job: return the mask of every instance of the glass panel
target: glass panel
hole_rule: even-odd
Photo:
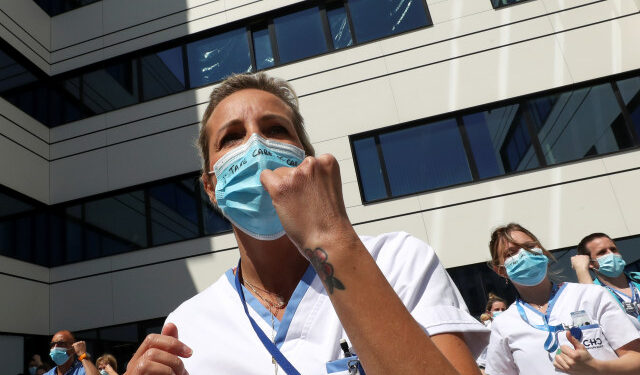
[[[83,95],[82,102],[93,114],[97,114],[116,109],[129,105],[137,103],[139,98],[138,89],[138,75],[136,67],[138,61],[136,60],[111,64],[105,68],[96,70],[83,75],[82,80],[82,91]]]
[[[490,131],[487,122],[487,112],[480,112],[469,115],[463,117],[463,122],[471,147],[472,154],[475,161],[478,172],[478,177],[482,179],[504,174],[504,170],[493,145]]]
[[[243,73],[251,71],[251,61],[246,29],[240,28],[202,40],[191,43],[187,45],[188,62],[191,87],[198,87],[210,83],[219,81],[234,73]]]
[[[111,197],[85,203],[85,221],[90,228],[105,236],[113,239],[127,245],[128,249],[135,249],[147,246],[144,195],[142,191],[134,191],[134,192],[122,194]]]
[[[386,168],[389,179],[392,195],[397,196],[434,189],[469,181],[472,179],[461,137],[455,120],[451,119],[434,123],[379,135]]]
[[[12,88],[21,86],[36,80],[36,77],[20,64],[6,54],[2,51],[0,51],[0,92],[2,92]]]
[[[197,205],[194,180],[191,178],[179,182],[175,182],[149,188],[149,196],[151,208],[152,232],[153,244],[155,245],[183,240],[193,238],[199,236],[199,231]]]
[[[328,51],[323,28],[318,8],[312,8],[279,17],[273,19],[280,61],[282,63],[287,63],[293,61],[320,54]]]
[[[349,0],[348,3],[355,31],[356,40],[360,43],[392,35],[428,25],[427,15],[425,9],[424,1],[418,0],[378,0],[374,1],[366,0]]]
[[[514,4],[525,1],[528,1],[526,0],[491,0],[491,2],[493,6],[493,8],[497,8],[509,5]]]
[[[365,201],[369,202],[378,199],[387,198],[387,194],[377,149],[374,138],[371,137],[353,141],[354,150],[357,160],[358,168]]]
[[[184,69],[181,46],[145,56],[140,59],[143,90],[143,100],[148,100],[178,92],[185,89],[185,84]]]
[[[128,324],[125,325],[103,328],[99,330],[99,334],[100,340],[110,341],[127,342],[138,342],[138,329],[137,324]]]
[[[330,27],[334,49],[339,49],[350,46],[353,44],[351,32],[349,25],[345,8],[341,6],[337,8],[327,10],[327,15]]]
[[[640,77],[633,77],[628,79],[617,82],[623,100],[626,105],[629,112],[634,130],[639,140],[640,138]]]
[[[200,182],[201,202],[201,207],[203,211],[204,227],[205,234],[210,235],[232,230],[230,222],[224,218],[222,214],[220,213],[214,208],[204,190],[204,188]]]
[[[34,206],[25,202],[21,200],[0,192],[0,217],[2,217],[23,212],[34,209]]]
[[[274,66],[275,61],[274,59],[272,47],[269,32],[267,28],[257,30],[252,33],[254,50],[257,68],[257,70],[262,70]]]
[[[627,132],[625,122],[611,86],[608,83],[582,89],[570,91],[560,94],[550,101],[551,105],[548,111],[548,116],[544,118],[532,116],[544,154],[548,164],[554,164],[579,159],[591,155],[597,155],[620,150],[632,146],[632,140]],[[538,102],[548,100],[544,97],[537,99],[529,100],[527,104],[533,113],[537,112],[531,108]]]

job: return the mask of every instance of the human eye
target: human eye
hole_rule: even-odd
[[[269,128],[267,133],[271,136],[278,136],[285,135],[289,134],[289,132],[285,126],[280,124],[274,124]]]
[[[243,139],[243,135],[238,132],[228,132],[222,137],[221,138],[218,144],[218,148],[221,149],[228,147],[230,147],[238,143]]]

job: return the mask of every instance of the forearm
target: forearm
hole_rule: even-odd
[[[584,284],[590,284],[594,283],[588,269],[577,269],[576,271],[576,275],[579,283]]]
[[[324,283],[336,312],[368,374],[423,374],[427,370],[437,371],[439,375],[457,374],[454,368],[410,314],[384,276],[369,253],[353,230],[349,228],[337,236],[320,240],[305,247],[306,252]],[[324,258],[325,262],[318,261],[317,257]]]
[[[100,375],[99,372],[93,363],[87,358],[86,358],[81,361],[81,362],[84,368],[87,375]]]
[[[605,361],[596,360],[595,367],[600,374],[615,375],[630,375],[634,374],[636,375],[640,373],[640,353],[636,352],[629,352],[615,360]]]

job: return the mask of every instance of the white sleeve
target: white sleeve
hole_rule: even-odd
[[[640,333],[629,319],[627,314],[623,311],[618,303],[609,293],[604,287],[597,287],[598,295],[594,298],[592,300],[597,309],[598,320],[602,330],[611,347],[616,350],[632,341],[640,338]],[[600,297],[598,302],[598,296]]]
[[[465,303],[457,288],[440,262],[432,248],[422,241],[406,233],[396,233],[379,236],[364,243],[374,246],[370,249],[380,268],[396,292],[412,315],[431,337],[437,334],[455,332],[463,333],[464,339],[476,359],[488,343],[489,330],[469,314]]]
[[[494,326],[491,331],[490,342],[487,351],[485,371],[487,375],[518,375],[518,370],[516,366],[510,349],[506,341]]]

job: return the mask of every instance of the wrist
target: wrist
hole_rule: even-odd
[[[77,357],[80,362],[81,362],[86,359],[88,359],[88,354],[85,352],[81,354],[77,354]]]

